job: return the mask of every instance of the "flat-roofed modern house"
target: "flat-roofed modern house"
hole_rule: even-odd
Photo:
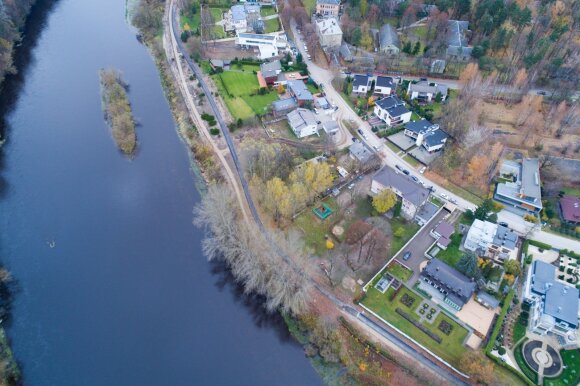
[[[410,82],[408,86],[407,93],[408,97],[412,100],[417,99],[421,103],[429,103],[433,101],[437,95],[437,94],[441,94],[441,101],[443,101],[447,98],[448,92],[448,86],[426,81],[418,81],[416,82]]]
[[[436,258],[434,258],[427,263],[420,275],[423,281],[430,285],[444,295],[444,302],[456,310],[461,310],[465,304],[469,301],[476,289],[476,283],[460,272]]]
[[[427,120],[422,119],[420,120],[406,123],[404,133],[406,136],[414,139],[417,146],[422,146],[427,152],[431,153],[439,151],[443,148],[449,137],[448,134],[441,129],[438,124],[433,124]]]
[[[338,51],[342,43],[343,33],[336,18],[333,17],[329,18],[325,18],[316,20],[315,25],[316,29],[322,48],[326,50],[334,50]]]
[[[338,17],[340,10],[340,0],[316,0],[316,13],[321,16],[326,17]]]
[[[498,183],[494,195],[494,199],[501,202],[509,209],[517,211],[519,214],[526,213],[537,215],[542,210],[541,191],[541,185],[538,159],[525,158],[520,162],[505,160],[500,169],[500,177],[507,181]]]
[[[468,46],[468,36],[470,32],[469,27],[469,21],[449,20],[447,27],[447,57],[454,60],[461,61],[468,61],[471,57],[471,53],[473,48]]]
[[[371,194],[376,194],[385,189],[391,189],[402,201],[401,213],[406,219],[410,220],[414,219],[419,210],[425,203],[429,197],[430,191],[418,183],[415,182],[405,175],[396,171],[388,166],[386,166],[373,175],[371,185]]]
[[[400,42],[399,37],[396,30],[389,24],[384,24],[379,31],[379,41],[380,51],[389,55],[398,55],[400,51]]]
[[[370,77],[367,75],[356,74],[358,75],[354,75],[353,82],[353,87],[352,92],[358,94],[366,94],[368,91],[370,87]]]
[[[391,95],[394,91],[396,86],[394,81],[392,77],[384,76],[377,76],[375,84],[374,93],[383,96],[387,96]]]
[[[261,74],[265,81],[267,85],[273,85],[278,79],[278,74],[280,74],[282,70],[281,63],[279,60],[272,60],[274,61],[262,63],[260,66],[260,70]]]
[[[537,259],[531,265],[523,293],[524,302],[523,306],[529,306],[530,314],[528,327],[531,331],[540,335],[554,334],[559,336],[564,347],[573,346],[580,344],[578,336],[579,316],[579,303],[580,291],[573,286],[556,280],[557,267]]]
[[[485,256],[491,258],[498,263],[502,263],[507,260],[516,258],[517,252],[518,237],[516,233],[507,227],[490,222],[476,219],[469,229],[464,242],[464,248],[468,250],[476,253],[480,256]]]
[[[351,158],[363,164],[370,160],[372,156],[372,152],[370,150],[363,142],[358,141],[349,146],[349,154]]]
[[[389,126],[393,126],[409,122],[411,118],[412,112],[405,107],[405,103],[395,95],[392,95],[388,97],[380,99],[375,102],[374,114],[382,120]]]
[[[580,225],[580,197],[570,196],[564,195],[559,201],[560,216],[562,221],[574,225]]]
[[[287,80],[287,88],[289,92],[296,100],[299,106],[303,106],[306,104],[313,103],[314,99],[313,95],[311,93],[307,88],[305,84],[302,80]]]
[[[326,120],[328,121],[323,121],[321,125],[326,134],[331,135],[331,136],[336,134],[337,132],[338,134],[339,128],[338,123],[334,120]]]
[[[287,116],[290,127],[298,138],[301,138],[315,134],[318,135],[318,122],[315,115],[312,111],[302,108],[298,108],[287,115]]]
[[[243,49],[258,48],[259,52],[258,57],[262,60],[278,56],[280,47],[285,47],[286,43],[282,41],[280,37],[275,35],[269,35],[245,33],[237,33],[235,41],[237,46]]]

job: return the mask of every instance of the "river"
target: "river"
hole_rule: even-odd
[[[125,21],[124,0],[61,0],[50,6],[39,7],[30,19],[26,41],[17,56],[21,73],[7,82],[0,108],[6,142],[0,151],[0,258],[16,279],[12,317],[7,330],[27,385],[304,385],[322,383],[298,344],[289,336],[280,315],[266,315],[257,300],[243,296],[221,265],[208,263],[200,250],[201,231],[192,226],[192,207],[200,200],[186,147],[179,139],[152,60]],[[119,153],[105,124],[100,101],[98,69],[110,66],[120,69],[130,85],[130,97],[138,122],[138,154],[132,161]]]

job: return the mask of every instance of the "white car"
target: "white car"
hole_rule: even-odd
[[[422,167],[419,171],[420,174],[423,174],[425,171],[426,170],[426,166]]]
[[[441,193],[440,196],[441,197],[446,200],[450,199],[449,198],[449,196],[444,193]]]

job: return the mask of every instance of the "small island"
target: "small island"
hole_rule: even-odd
[[[111,130],[113,137],[119,148],[122,152],[128,155],[132,155],[136,147],[136,139],[135,124],[130,103],[127,94],[128,84],[124,81],[120,72],[114,69],[101,69],[99,72],[101,86],[102,104],[106,119]]]

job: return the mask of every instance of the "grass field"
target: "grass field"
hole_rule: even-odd
[[[225,88],[230,95],[235,96],[249,95],[249,94],[257,92],[259,85],[256,75],[252,73],[246,72],[229,71],[225,71],[219,75],[222,81]]]
[[[267,112],[267,109],[270,104],[275,101],[278,100],[278,96],[276,92],[272,91],[267,94],[263,95],[246,96],[242,96],[242,98],[246,104],[250,106],[253,111],[257,114],[263,114]]]
[[[304,241],[307,248],[311,248],[317,256],[322,256],[326,249],[326,243],[325,236],[330,234],[331,219],[321,220],[317,218],[310,207],[306,209],[296,218],[295,223],[296,227],[302,231],[304,236]],[[336,211],[338,207],[335,200],[331,198],[321,201],[325,203],[334,211]],[[322,203],[318,202],[314,205],[319,205]]]
[[[461,234],[456,233],[451,236],[451,241],[446,250],[442,250],[438,253],[436,257],[444,262],[449,266],[454,267],[459,261],[463,255],[463,252],[460,251],[459,248],[462,238]]]
[[[555,378],[544,378],[544,386],[567,386],[576,385],[580,384],[580,350],[576,349],[577,350],[560,350],[560,356],[562,357],[563,363],[565,367],[559,377]]]
[[[435,341],[409,322],[396,312],[396,308],[401,308],[415,320],[419,321],[419,317],[415,312],[419,305],[423,299],[406,287],[402,288],[393,301],[389,301],[390,296],[395,292],[391,287],[383,294],[374,288],[369,288],[365,297],[361,303],[376,313],[384,319],[426,347],[439,356],[448,361],[453,365],[457,365],[465,350],[463,346],[463,342],[467,335],[468,331],[440,311],[433,323],[423,322],[422,325],[442,339],[441,344]],[[444,320],[453,327],[451,332],[448,336],[438,329],[439,323]],[[404,293],[416,300],[410,308],[403,304],[400,300]]]
[[[580,188],[562,188],[561,190],[565,192],[566,195],[579,196],[580,196]]]
[[[190,27],[190,31],[195,31],[199,28],[201,23],[200,19],[200,15],[198,11],[196,14],[191,15],[187,16],[183,15],[180,18],[180,25],[182,30],[184,26],[186,23]]]
[[[222,26],[215,25],[211,28],[213,28],[214,38],[217,39],[222,39],[226,37],[226,34]]]
[[[214,22],[218,22],[222,20],[223,18],[223,12],[225,12],[225,10],[220,8],[209,8],[211,15],[214,21]]]
[[[229,111],[236,120],[239,119],[245,120],[251,118],[255,116],[254,112],[250,106],[240,97],[234,97],[230,98],[226,96],[223,98]]]
[[[393,152],[397,153],[401,151],[398,147],[389,141],[387,140],[385,143]]]
[[[403,281],[403,282],[407,282],[411,277],[413,273],[414,272],[410,270],[397,263],[393,262],[387,267],[386,271],[395,277]]]
[[[411,156],[409,155],[405,155],[403,158],[404,162],[405,161],[415,168],[419,167],[421,164],[415,159]]]
[[[306,10],[308,15],[312,14],[312,13],[315,8],[316,2],[316,0],[302,0],[302,2]]]
[[[274,18],[274,19],[265,20],[265,33],[270,33],[279,31],[281,28],[280,29],[280,24],[278,18]]]
[[[393,236],[390,248],[390,256],[392,256],[398,252],[409,239],[419,230],[420,226],[414,222],[410,223],[407,223],[403,220],[399,218],[394,218],[389,221],[391,225],[393,232],[396,232],[400,228],[405,229],[401,237],[397,237]]]
[[[262,6],[260,10],[261,16],[264,17],[265,17],[277,14],[276,10],[274,7],[270,6]]]
[[[413,112],[412,111],[411,120],[412,121],[417,121],[421,120],[421,115],[420,117],[417,113]]]

